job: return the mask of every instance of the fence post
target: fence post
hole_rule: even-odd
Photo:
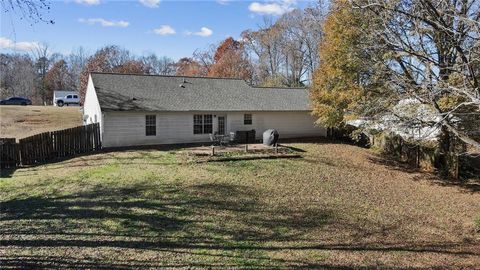
[[[459,155],[457,153],[455,156],[456,165],[455,163],[455,174],[454,176],[457,181],[459,178],[459,165],[460,167],[459,161],[460,163],[459,159]]]
[[[19,158],[19,154],[18,152],[19,150],[18,145],[15,138],[0,138],[0,168],[3,169],[8,168],[12,168],[18,166],[20,162]]]
[[[420,147],[421,146],[417,145],[416,150],[416,167],[419,168],[420,168]]]

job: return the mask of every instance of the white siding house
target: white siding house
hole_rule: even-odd
[[[96,123],[100,123],[101,136],[103,139],[103,116],[102,112],[96,92],[92,80],[90,75],[87,85],[87,90],[85,96],[83,111],[83,123],[86,124]]]
[[[310,114],[308,92],[304,89],[272,88],[261,88],[251,87],[244,80],[230,79],[166,76],[112,74],[102,73],[92,73],[89,79],[84,105],[84,124],[100,122],[102,142],[103,147],[116,147],[146,145],[209,142],[210,133],[227,133],[255,129],[257,139],[261,139],[263,132],[268,129],[277,129],[281,138],[292,138],[326,136],[326,130],[314,124],[315,120]]]

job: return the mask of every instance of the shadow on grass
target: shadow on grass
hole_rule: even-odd
[[[408,173],[416,173],[420,174],[414,177],[415,180],[427,180],[433,184],[443,186],[448,186],[457,187],[465,191],[475,193],[480,191],[480,178],[476,178],[468,179],[461,180],[443,176],[436,172],[426,172],[407,163],[401,162],[387,156],[377,155],[369,157],[369,160],[373,163],[385,166],[392,169]]]
[[[46,164],[38,164],[15,169],[10,171],[8,176],[4,177],[11,177],[15,171],[15,176],[25,176],[34,175],[38,171],[49,170],[47,171],[61,170],[65,170],[66,167],[71,168],[83,168],[96,167],[100,165],[160,165],[165,166],[178,165],[182,161],[169,160],[164,156],[152,154],[157,153],[156,150],[147,150],[143,151],[132,151],[135,153],[128,156],[122,157],[114,154],[113,152],[101,153],[96,153],[89,155],[77,156],[77,157],[54,162],[53,162],[46,167],[40,167]]]
[[[52,197],[34,197],[5,201],[0,204],[0,222],[9,225],[0,227],[0,247],[5,248],[46,248],[51,250],[52,259],[40,256],[1,256],[0,264],[15,267],[36,267],[76,265],[80,268],[143,267],[145,262],[136,262],[129,259],[123,262],[109,264],[91,261],[83,263],[57,256],[58,249],[72,248],[85,250],[95,248],[131,249],[141,252],[146,250],[161,252],[177,252],[181,250],[185,259],[181,263],[170,265],[170,267],[183,267],[188,265],[202,267],[211,267],[209,257],[214,256],[221,257],[217,260],[222,266],[251,265],[260,268],[267,266],[272,267],[285,263],[281,260],[270,260],[262,254],[267,247],[262,246],[262,242],[276,241],[281,242],[299,240],[309,229],[323,226],[331,220],[332,212],[316,209],[272,209],[260,203],[256,190],[243,186],[222,184],[207,184],[191,186],[163,185],[153,185],[145,183],[128,187],[118,188],[114,186],[95,186],[88,191],[66,196]],[[166,260],[157,264],[170,263]]]
[[[17,169],[18,168],[4,168],[0,169],[0,177],[3,178],[8,178],[12,176]]]
[[[240,185],[215,183],[190,186],[140,183],[128,187],[96,186],[73,195],[54,197],[33,197],[2,202],[0,214],[0,246],[4,249],[32,249],[25,255],[4,254],[0,259],[0,265],[18,268],[66,267],[83,268],[118,268],[187,267],[218,268],[247,266],[258,269],[272,269],[290,265],[300,268],[346,269],[346,266],[331,265],[283,258],[270,258],[266,252],[323,251],[351,251],[406,252],[469,255],[480,255],[478,249],[453,249],[462,243],[319,243],[310,240],[305,236],[311,231],[336,222],[334,213],[324,207],[299,208],[292,206],[273,208],[261,202],[261,195],[255,189]],[[177,254],[181,259],[169,260],[170,257],[142,260],[142,252]],[[72,248],[83,255],[79,257],[65,256],[64,251]],[[128,257],[121,260],[115,257],[118,250],[128,250]],[[41,249],[48,250],[48,256],[34,254]],[[103,259],[96,258],[99,252],[111,252],[111,254],[101,253]]]
[[[135,159],[141,160],[142,158],[149,157],[149,152],[154,152],[161,151],[165,152],[172,151],[176,151],[190,147],[196,147],[206,145],[201,143],[196,143],[194,144],[181,144],[159,145],[136,146],[128,147],[124,147],[106,148],[96,151],[75,154],[70,156],[55,158],[44,162],[40,162],[33,164],[20,166],[16,168],[1,169],[0,173],[0,177],[5,178],[12,177],[13,173],[18,169],[27,168],[32,171],[35,171],[37,167],[48,164],[60,164],[62,169],[64,165],[73,164],[68,166],[79,167],[85,167],[90,165],[87,163],[77,164],[79,160],[98,161],[110,159],[115,153],[128,153],[133,152],[137,154],[141,153],[135,157],[121,158],[115,157],[115,160],[125,161],[121,164],[141,164],[133,162]],[[156,162],[151,164],[166,165],[159,162]],[[55,169],[57,168],[52,166],[48,169]],[[97,158],[93,156],[98,155]]]
[[[307,152],[306,150],[296,147],[290,145],[286,145],[278,144],[278,146],[286,148],[292,151],[292,152],[296,152],[303,153]]]
[[[155,161],[156,156],[150,154],[160,151],[163,152],[177,151],[194,147],[197,147],[209,145],[209,143],[191,143],[189,144],[177,144],[155,145],[120,147],[105,148],[98,151],[80,153],[72,156],[53,159],[47,162],[43,162],[11,169],[2,169],[0,175],[3,178],[7,178],[12,177],[16,170],[24,168],[32,172],[37,171],[39,167],[50,163],[49,170],[62,169],[66,166],[73,167],[86,167],[97,166],[96,162],[112,160],[119,164],[130,165],[142,164],[161,165],[174,165],[178,163]],[[282,142],[287,143],[318,143],[341,144],[345,144],[345,142],[321,137],[313,137],[309,138],[301,138],[283,139]],[[307,152],[303,149],[289,145],[280,145],[294,152]],[[129,157],[119,157],[115,155],[117,153],[135,153],[136,155]],[[151,159],[152,161],[148,163],[144,162],[145,158]],[[22,173],[21,176],[28,176],[28,173]],[[53,165],[58,164],[58,166]]]

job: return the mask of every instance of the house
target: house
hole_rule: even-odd
[[[209,142],[211,133],[227,134],[238,131],[255,129],[257,139],[261,138],[264,131],[271,128],[277,129],[281,138],[325,136],[327,130],[314,124],[315,120],[311,115],[308,90],[301,88],[270,88],[252,87],[243,80],[239,79],[149,75],[102,73],[90,73],[84,105],[84,124],[100,123],[102,143],[104,147]]]
[[[377,114],[375,118],[366,118],[347,121],[347,124],[360,128],[370,137],[372,137],[371,133],[386,132],[395,134],[407,140],[411,140],[419,142],[436,141],[441,133],[441,128],[439,124],[443,117],[435,111],[433,107],[422,103],[419,100],[411,98],[407,98],[398,101],[392,108],[390,112],[386,112],[382,114]],[[409,121],[405,121],[405,119],[409,119]]]

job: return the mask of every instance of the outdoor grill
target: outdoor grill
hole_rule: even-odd
[[[273,129],[267,129],[263,134],[263,143],[264,145],[273,146],[278,143],[279,134],[277,130]]]

